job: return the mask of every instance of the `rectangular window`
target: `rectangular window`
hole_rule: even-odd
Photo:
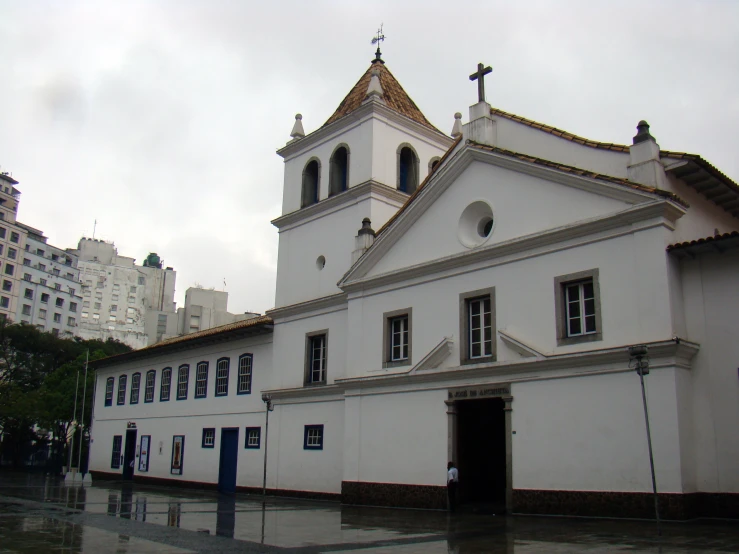
[[[42,286],[46,286],[47,284],[47,280],[42,278],[40,280],[39,278],[39,282]]]
[[[76,320],[75,318],[70,316],[68,319],[67,325],[70,326],[76,326]]]
[[[260,449],[261,428],[259,427],[247,427],[245,435],[245,449]]]
[[[143,276],[139,276],[138,279],[138,285],[144,285],[145,283],[145,278]]]
[[[10,301],[8,297],[2,296],[0,296],[0,307],[4,308],[8,308],[9,306]]]
[[[6,229],[2,227],[0,227],[0,238],[4,238],[3,239],[6,237]]]
[[[494,324],[495,320],[494,307],[494,288],[481,290],[460,294],[460,334],[463,338],[464,344],[460,350],[461,364],[478,363],[495,360]]]
[[[128,298],[128,302],[132,304],[135,303],[136,300],[134,296],[129,296]]]
[[[25,303],[22,307],[22,315],[26,315],[30,316],[31,314],[31,306],[26,304]]]
[[[114,377],[109,377],[106,381],[105,402],[104,406],[112,406],[113,395],[114,391]]]
[[[50,297],[48,293],[42,293],[41,296],[41,302],[44,303],[48,303]]]
[[[43,257],[44,255],[44,250],[42,249],[37,249],[36,252],[36,254]]]
[[[39,319],[46,319],[47,311],[48,310],[43,309],[39,309]]]
[[[84,311],[81,312],[81,317],[84,318],[88,318],[88,312]]]
[[[7,256],[11,259],[16,259],[17,255],[17,250],[14,248],[8,248]]]
[[[114,304],[110,306],[110,311],[112,312],[116,312],[117,310],[117,305]]]
[[[73,302],[70,302],[69,307],[70,312],[77,312],[77,303]]]
[[[203,398],[207,396],[207,388],[208,368],[209,364],[205,361],[198,363],[196,369],[196,381],[195,398]]]
[[[54,286],[55,290],[61,290],[61,284],[57,283],[55,283]]]
[[[558,346],[564,345],[602,340],[599,285],[598,279],[599,273],[598,268],[588,271],[562,276],[555,278],[555,294]]]
[[[83,308],[89,308],[90,306],[90,301],[83,301]]]
[[[137,372],[132,375],[132,379],[130,397],[130,404],[137,404],[139,400],[141,374]]]
[[[38,269],[44,271],[46,271],[46,267],[45,264],[38,263]]]
[[[101,303],[99,302],[95,302],[93,306],[95,310],[96,309],[101,309]]]
[[[238,387],[237,394],[251,394],[252,378],[252,354],[242,354],[239,359]]]
[[[31,260],[26,258],[24,258],[23,263],[24,266],[30,266],[31,264]]]
[[[122,435],[115,435],[113,438],[113,444],[111,462],[111,469],[119,469],[121,465],[122,439]]]
[[[63,307],[64,305],[64,299],[62,298],[56,298],[55,302],[55,306],[58,307]]]
[[[16,232],[11,232],[10,241],[14,243],[18,243],[19,241],[20,235]]]
[[[76,291],[75,292],[75,288],[71,287],[68,287],[68,291],[70,295],[74,296]]]
[[[412,339],[412,308],[408,308],[383,314],[383,368],[406,366],[411,364],[412,347],[411,343]]]
[[[113,287],[113,291],[117,291],[116,292],[120,290],[120,285],[118,284],[114,284]]]
[[[14,265],[9,263],[6,263],[5,268],[5,274],[10,275],[12,276],[14,273]]]
[[[3,291],[10,292],[12,289],[12,282],[8,280],[3,280],[2,289]]]
[[[23,280],[28,282],[32,282],[32,275],[27,273],[24,273],[23,278]]]
[[[189,365],[184,365],[179,367],[178,372],[177,395],[177,400],[187,399],[188,390],[189,378]]]
[[[99,313],[93,313],[92,318],[95,322],[99,321],[99,317],[100,317]]]
[[[137,289],[137,287],[135,286],[130,286],[130,293],[135,293]]]
[[[305,425],[304,430],[304,449],[309,450],[323,450],[323,439],[324,425]]]
[[[217,361],[216,386],[216,396],[224,396],[228,394],[228,385],[230,362],[230,358],[222,358]]]
[[[118,379],[118,398],[117,403],[120,407],[126,403],[126,381],[128,377],[122,374]]]
[[[114,315],[109,315],[109,321],[116,321],[116,316]]]
[[[57,276],[60,275],[60,270],[57,268],[53,268],[52,271],[53,274]]]
[[[53,321],[56,323],[60,323],[62,318],[61,314],[59,313],[54,313],[53,317]]]
[[[155,369],[147,372],[146,376],[145,391],[145,398],[144,402],[149,403],[153,402],[155,386],[156,373]]]
[[[170,398],[171,382],[172,368],[165,368],[162,372],[161,382],[160,389],[160,401],[168,401]]]
[[[327,352],[327,335],[324,331],[318,334],[309,335],[307,338],[307,366],[306,384],[326,384]]]
[[[215,440],[215,428],[204,428],[202,434],[202,448],[214,448]]]
[[[125,398],[127,379],[127,375],[120,375],[119,380],[117,402],[118,405],[125,405]]]
[[[399,316],[401,317],[392,318],[389,323],[390,329],[390,361],[399,361],[408,359],[408,316]]]
[[[24,298],[29,299],[33,299],[33,290],[28,288],[26,288],[24,292]]]

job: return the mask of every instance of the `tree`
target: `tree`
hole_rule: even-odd
[[[44,428],[50,430],[56,441],[63,443],[74,413],[74,401],[77,371],[84,365],[85,351],[90,351],[90,359],[98,359],[130,351],[130,347],[118,341],[83,340],[79,338],[63,338],[39,330],[31,325],[0,320],[0,433],[2,440],[0,455],[10,458],[17,468],[27,456],[30,445],[43,443],[47,434],[38,432]],[[86,401],[86,420],[89,422],[94,373],[88,372],[88,392],[90,396]],[[83,383],[80,377],[78,399],[82,397]]]

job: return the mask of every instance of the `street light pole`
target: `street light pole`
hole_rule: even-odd
[[[263,483],[263,497],[266,497],[266,486],[267,464],[268,435],[269,414],[274,408],[272,404],[271,397],[269,394],[262,394],[262,399],[265,404],[265,412],[266,416],[265,425],[265,436],[264,445],[265,449],[264,454]]]
[[[81,420],[82,424],[81,428],[84,429],[84,416],[85,402],[86,390],[87,376],[89,357],[89,348],[86,352],[85,370],[84,374],[83,393],[81,416]],[[82,458],[83,434],[83,429],[81,432],[79,444],[78,467],[78,472],[81,478],[82,463],[81,465]]]
[[[648,408],[644,380],[644,375],[649,374],[649,359],[647,354],[648,350],[647,345],[636,345],[629,348],[630,361],[634,363],[634,367],[640,379],[641,388],[648,444],[648,448],[650,465],[656,520],[659,526],[660,520],[659,505],[653,454]]]

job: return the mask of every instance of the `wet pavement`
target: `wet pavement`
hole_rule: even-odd
[[[739,521],[703,521],[663,524],[659,530],[655,522],[533,517],[508,517],[474,513],[447,514],[442,512],[350,507],[332,503],[243,495],[221,495],[217,493],[111,482],[97,482],[90,486],[65,486],[61,479],[35,474],[1,473],[0,478],[0,554],[84,553],[89,554],[118,553],[204,553],[271,552],[305,554],[324,552],[343,553],[433,554],[512,553],[518,554],[549,553],[716,553],[739,552]]]

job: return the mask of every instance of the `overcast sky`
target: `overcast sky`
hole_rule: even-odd
[[[538,2],[365,0],[343,1],[75,1],[0,0],[0,170],[12,172],[22,194],[18,220],[43,230],[55,247],[75,247],[81,236],[91,236],[97,219],[96,237],[114,241],[120,254],[142,260],[152,250],[177,271],[177,303],[183,303],[185,290],[196,283],[221,290],[226,279],[230,312],[264,311],[273,306],[278,232],[269,222],[280,214],[284,164],[274,151],[285,144],[298,111],[308,133],[322,125],[368,66],[375,48],[369,43],[379,24],[384,23],[383,59],[432,124],[450,133],[454,115],[476,101],[476,85],[467,80],[479,61],[494,66],[486,82],[487,100],[496,107],[600,141],[630,143],[638,120],[647,119],[661,148],[698,153],[735,180],[739,180],[739,1]]]

